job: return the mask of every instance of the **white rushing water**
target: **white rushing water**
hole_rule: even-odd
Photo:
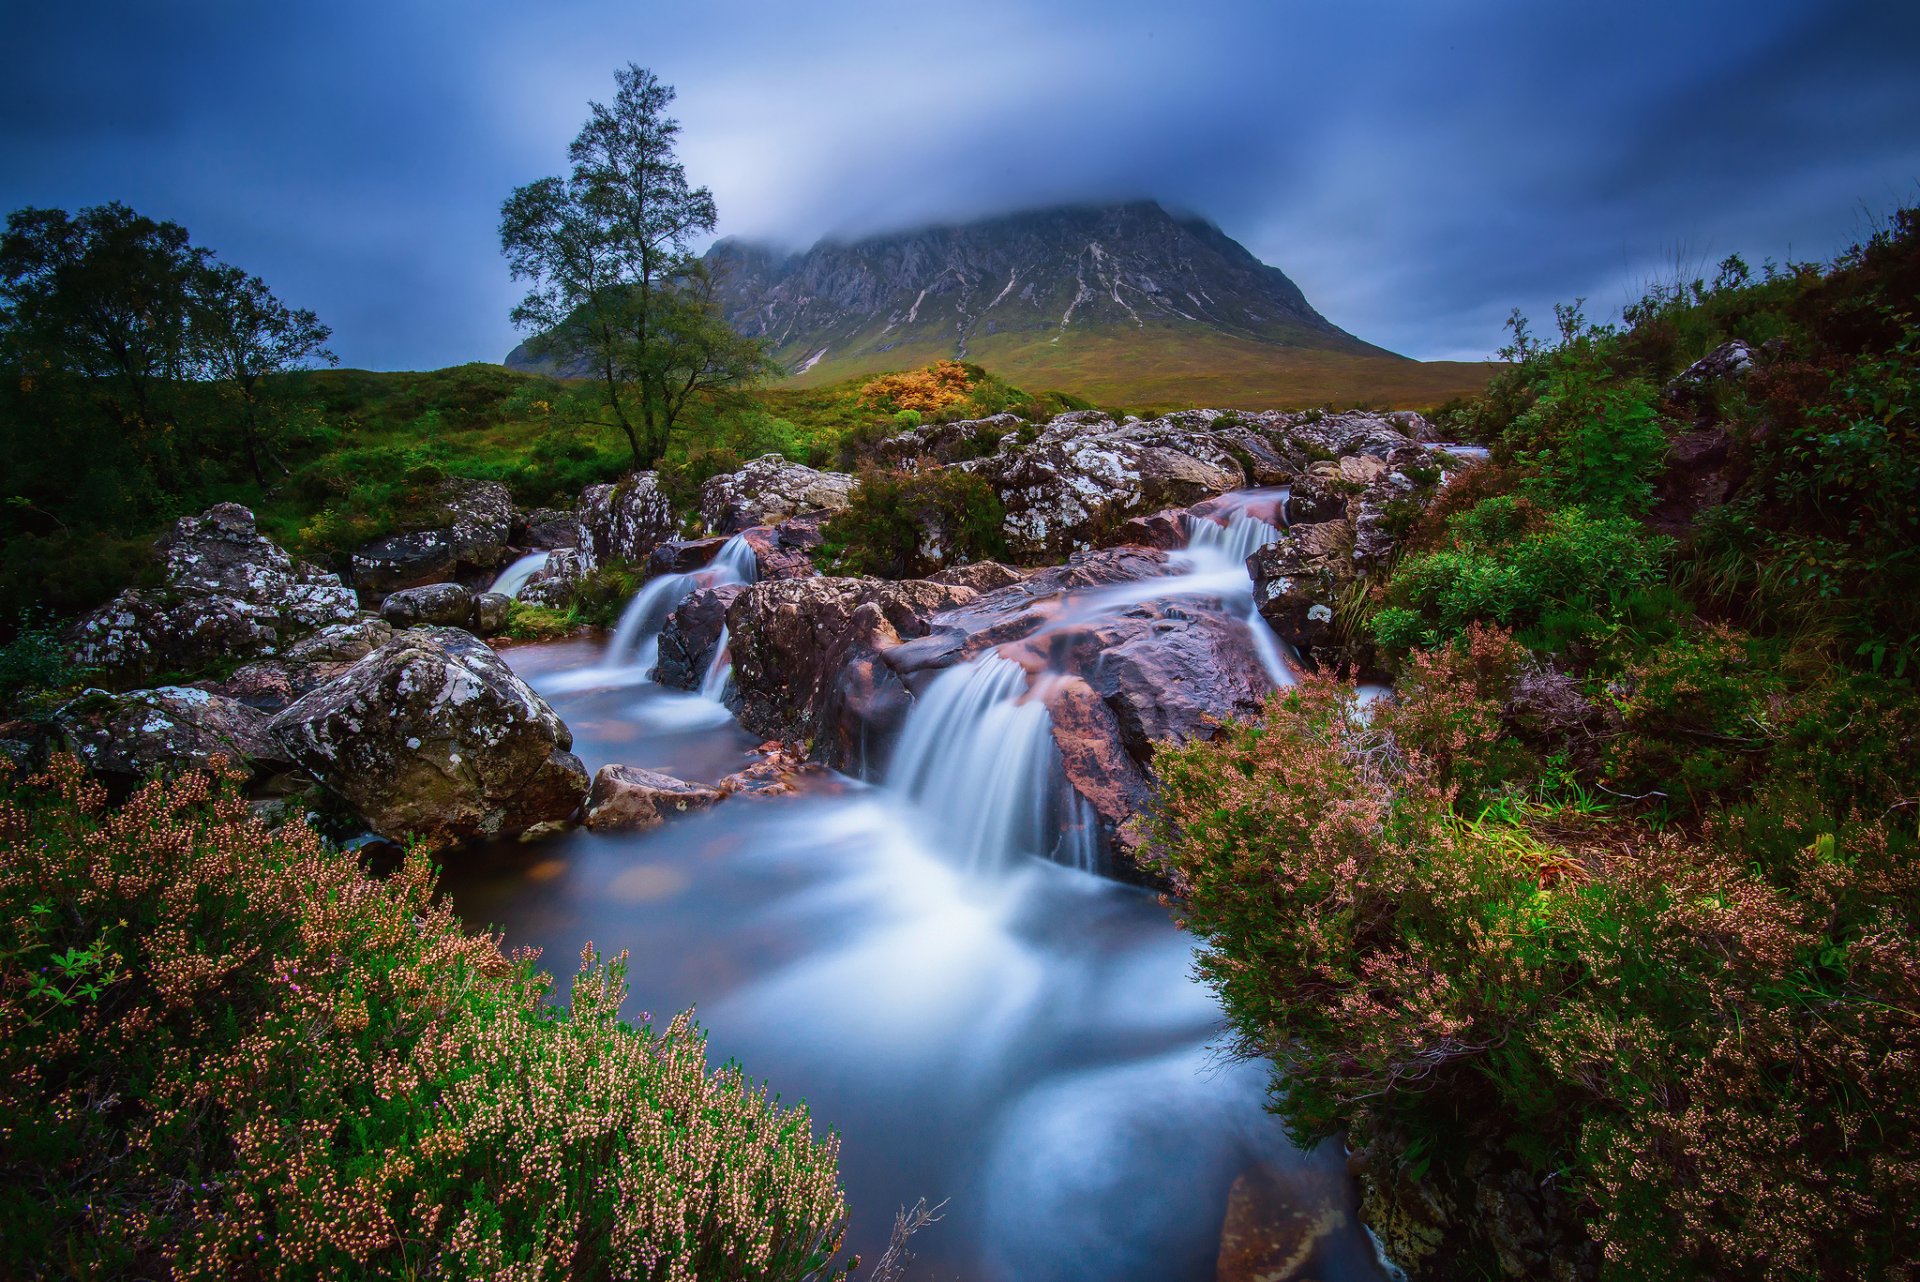
[[[731,681],[732,667],[729,645],[729,634],[727,628],[723,623],[714,651],[699,691],[701,697],[717,703],[722,701]]]
[[[488,590],[515,599],[531,578],[549,563],[550,552],[538,551],[520,557],[503,570]]]
[[[914,1238],[914,1276],[962,1282],[1209,1282],[1216,1277],[1222,1223],[1236,1178],[1255,1172],[1283,1193],[1293,1275],[1335,1282],[1384,1282],[1370,1244],[1353,1217],[1352,1185],[1336,1142],[1303,1153],[1264,1109],[1266,1066],[1223,1058],[1225,1031],[1213,995],[1194,978],[1194,947],[1147,891],[1089,874],[1098,849],[1091,807],[1064,781],[1039,678],[990,650],[933,678],[915,702],[880,788],[833,776],[780,801],[734,800],[643,833],[574,832],[544,844],[456,862],[442,881],[459,910],[562,963],[590,938],[605,952],[631,949],[629,1019],[698,1006],[715,1062],[732,1057],[842,1135],[841,1168],[853,1215],[848,1248],[872,1258],[883,1246],[896,1206],[949,1199],[943,1219]],[[507,657],[567,720],[588,769],[617,760],[709,783],[738,767],[755,741],[725,716],[694,726],[673,709],[693,696],[604,679],[614,661],[631,673],[648,638],[643,620],[610,656],[577,642],[511,649]],[[1251,594],[1243,558],[1279,531],[1230,510],[1159,578],[1069,594],[1060,613],[1087,619],[1167,596],[1214,598],[1232,615]],[[703,684],[712,696],[729,675],[724,636]],[[676,590],[681,600],[699,582],[658,589],[647,610]]]

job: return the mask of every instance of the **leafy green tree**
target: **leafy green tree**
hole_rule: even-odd
[[[601,386],[610,420],[627,438],[636,466],[651,466],[661,458],[693,395],[740,385],[764,373],[768,366],[759,345],[742,338],[725,325],[712,302],[710,279],[689,249],[694,237],[714,230],[717,216],[709,189],[691,187],[673,149],[680,125],[665,114],[675,92],[647,70],[631,64],[616,73],[617,93],[611,104],[591,103],[589,119],[569,149],[571,173],[518,187],[502,205],[500,238],[514,278],[533,282],[511,318],[534,333],[531,349],[569,369],[587,370]]]
[[[250,468],[257,483],[266,484],[262,455],[269,456],[284,475],[288,468],[273,451],[274,419],[265,393],[271,376],[300,368],[317,359],[337,365],[337,358],[324,346],[332,331],[310,310],[288,308],[261,279],[233,266],[206,261],[193,276],[189,316],[191,343],[199,372],[224,387],[238,404],[241,431]]]

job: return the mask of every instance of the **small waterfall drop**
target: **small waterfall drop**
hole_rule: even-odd
[[[603,659],[605,668],[651,671],[657,661],[659,638],[669,615],[690,594],[700,588],[755,582],[758,566],[753,548],[740,534],[729,538],[706,568],[686,573],[660,575],[648,581],[627,604],[617,622]]]
[[[971,871],[990,872],[1009,867],[1020,855],[1045,853],[1057,844],[1049,828],[1059,782],[1059,765],[1051,733],[1051,719],[1043,702],[1029,691],[1026,670],[996,653],[990,652],[936,676],[910,714],[887,775],[887,787],[905,795],[933,820],[945,842]]]
[[[518,594],[535,574],[547,566],[551,554],[546,551],[537,551],[518,558],[500,573],[488,590],[516,599]]]
[[[729,647],[729,632],[723,623],[713,655],[698,692],[702,698],[721,703],[731,681],[732,665]]]

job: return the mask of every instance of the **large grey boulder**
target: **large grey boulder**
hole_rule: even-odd
[[[335,576],[309,564],[296,564],[285,551],[257,532],[252,512],[237,504],[219,504],[199,516],[181,518],[155,548],[164,565],[164,587],[128,590],[76,623],[68,634],[73,660],[117,682],[137,681],[168,672],[191,672],[217,662],[272,654],[314,629],[356,617],[358,600]]]
[[[391,839],[419,838],[436,847],[512,835],[572,818],[587,793],[588,773],[570,750],[573,736],[554,711],[487,646],[469,633],[446,627],[401,631],[385,646],[281,711],[271,722],[271,733],[293,759],[361,815],[373,831]]]
[[[422,626],[469,627],[473,618],[475,595],[470,589],[458,583],[436,583],[397,591],[388,595],[381,604],[380,612],[383,619],[396,629]]]
[[[168,686],[116,694],[89,689],[55,713],[56,733],[63,746],[99,774],[131,781],[155,774],[210,768],[217,758],[233,768],[255,772],[284,765],[288,759],[268,732],[268,715],[227,697],[191,687]]]
[[[657,546],[675,536],[676,525],[670,501],[659,486],[656,472],[644,471],[631,474],[618,483],[589,486],[583,493],[579,508],[578,545],[583,570],[617,562],[643,566]]]
[[[849,504],[856,479],[849,474],[817,470],[770,453],[747,463],[737,471],[712,477],[702,485],[699,514],[711,533],[732,534],[757,526],[774,524],[807,512],[844,510]]]
[[[498,568],[505,561],[516,514],[510,491],[499,483],[449,478],[436,485],[432,506],[423,518],[424,528],[373,541],[355,552],[351,559],[354,586],[373,599],[399,589],[450,580]]]

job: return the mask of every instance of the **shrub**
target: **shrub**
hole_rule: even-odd
[[[1642,382],[1605,379],[1595,366],[1582,362],[1551,376],[1533,404],[1515,418],[1504,436],[1511,457],[1534,472],[1528,483],[1555,501],[1585,506],[1597,512],[1642,512],[1651,505],[1654,478],[1666,451],[1666,434],[1655,405],[1654,389]]]
[[[916,472],[892,471],[869,467],[862,470],[849,507],[833,516],[824,527],[820,559],[839,570],[895,578],[920,577],[950,565],[1004,556],[1003,509],[997,494],[984,479],[956,468],[939,468]]]
[[[81,685],[90,672],[74,666],[59,633],[44,623],[22,613],[11,640],[0,646],[0,716],[12,710],[38,719],[51,713],[55,705]]]
[[[269,833],[234,792],[201,776],[148,784],[117,808],[71,759],[57,759],[46,773],[0,793],[0,913],[6,925],[0,975],[0,1273],[31,1277],[47,1269],[86,1277],[480,1277],[802,1278],[828,1273],[844,1219],[834,1140],[816,1141],[805,1109],[779,1107],[731,1066],[709,1072],[701,1035],[684,1015],[660,1031],[621,1022],[625,956],[604,963],[587,947],[567,1005],[556,1005],[528,953],[502,958],[492,938],[463,934],[417,852],[387,881],[373,881],[302,826]]]
[[[958,405],[967,400],[977,375],[964,364],[951,360],[938,360],[919,370],[882,375],[864,384],[859,393],[859,401],[862,405],[892,413],[907,410],[931,412]]]
[[[1661,574],[1669,540],[1649,535],[1629,517],[1591,515],[1581,508],[1545,510],[1520,497],[1501,494],[1450,518],[1446,546],[1406,557],[1395,569],[1386,588],[1390,607],[1376,618],[1375,638],[1384,649],[1396,651],[1457,636],[1475,621],[1517,629],[1543,627],[1558,641],[1591,635],[1619,616],[1629,595],[1652,584]]]

